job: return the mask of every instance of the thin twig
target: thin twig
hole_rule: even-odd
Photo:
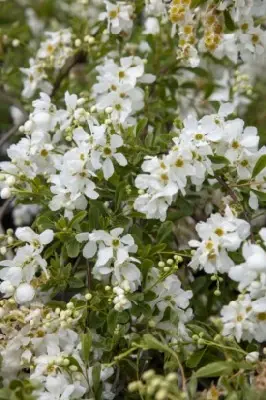
[[[85,57],[85,53],[83,52],[79,52],[77,53],[68,59],[60,71],[57,77],[53,86],[53,89],[51,94],[51,98],[55,96],[56,93],[59,89],[64,78],[67,77],[71,69],[77,64],[83,61]]]
[[[10,104],[13,105],[20,110],[23,115],[23,118],[26,120],[28,118],[28,114],[25,110],[23,106],[18,99],[17,99],[12,95],[8,93],[1,89],[0,92],[0,99],[1,99]]]
[[[0,148],[17,132],[21,124],[17,125],[16,125],[12,127],[9,131],[4,134],[1,135],[0,140]],[[22,123],[23,125],[23,122]]]
[[[214,175],[216,179],[220,184],[226,191],[231,197],[234,201],[235,202],[239,202],[239,200],[236,193],[235,193],[221,177],[215,174]]]

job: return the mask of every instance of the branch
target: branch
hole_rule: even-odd
[[[51,95],[51,98],[54,97],[61,85],[61,83],[65,77],[67,77],[71,69],[77,64],[85,60],[86,55],[84,52],[80,51],[68,59],[60,71],[55,81]]]
[[[6,102],[12,105],[13,105],[21,111],[25,120],[28,118],[28,114],[25,110],[23,106],[20,102],[20,101],[15,98],[15,97],[8,93],[7,93],[3,90],[1,90],[0,93],[0,99],[1,99]]]
[[[215,178],[231,197],[234,201],[235,202],[239,202],[237,195],[228,185],[221,177],[215,174],[214,173]]]
[[[23,120],[21,124],[13,126],[9,131],[2,135],[1,134],[0,141],[0,149],[4,144],[5,142],[9,140],[13,134],[15,134],[21,125],[22,124],[27,120]]]

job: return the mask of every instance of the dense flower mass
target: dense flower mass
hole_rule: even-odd
[[[266,258],[266,235],[265,218],[266,184],[265,108],[266,0],[148,0],[143,1],[71,0],[16,0],[16,4],[3,0],[4,23],[0,30],[1,80],[0,97],[3,101],[0,143],[1,151],[0,176],[0,400],[6,400],[254,400],[266,398]]]

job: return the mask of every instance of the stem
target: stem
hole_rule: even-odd
[[[55,96],[55,95],[59,89],[64,78],[67,77],[71,69],[77,64],[81,62],[85,59],[85,53],[83,52],[79,52],[77,53],[68,59],[60,71],[57,77],[53,86],[53,89],[51,94],[51,98]]]

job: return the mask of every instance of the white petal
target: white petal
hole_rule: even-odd
[[[124,263],[129,256],[128,251],[123,248],[119,248],[117,251],[117,263],[120,264]]]
[[[127,161],[125,157],[122,153],[116,153],[115,155],[114,153],[114,158],[115,158],[119,165],[124,166],[128,165],[127,164]]]
[[[83,232],[85,233],[81,233],[76,235],[76,239],[78,242],[82,242],[88,240],[89,238],[89,234],[90,236],[89,232]]]
[[[31,242],[35,239],[37,235],[35,233],[31,228],[27,227],[23,227],[21,228],[17,228],[15,234],[18,239],[22,241]]]
[[[130,264],[122,268],[122,273],[124,277],[125,278],[130,281],[139,281],[141,275],[139,270],[134,264]]]
[[[259,206],[258,198],[255,193],[251,191],[250,194],[249,201],[249,205],[253,210],[257,210]]]
[[[226,104],[222,104],[219,109],[219,115],[224,116],[224,117],[229,115],[233,113],[235,108],[235,106],[231,103],[224,103]]]
[[[101,249],[100,249],[98,253],[98,257],[96,265],[98,266],[102,266],[106,264],[113,256],[113,248],[111,247],[105,247]]]
[[[103,170],[104,178],[107,180],[113,175],[114,171],[114,167],[112,162],[110,158],[108,158],[104,161],[103,166]]]
[[[115,148],[115,149],[122,146],[123,144],[123,140],[120,135],[114,134],[111,137],[111,148]]]
[[[41,244],[45,245],[50,243],[53,240],[54,236],[54,232],[50,229],[48,229],[46,230],[39,235]]]
[[[92,258],[95,254],[97,250],[97,246],[95,242],[91,241],[92,242],[88,242],[85,246],[83,250],[83,256],[86,258]]]

